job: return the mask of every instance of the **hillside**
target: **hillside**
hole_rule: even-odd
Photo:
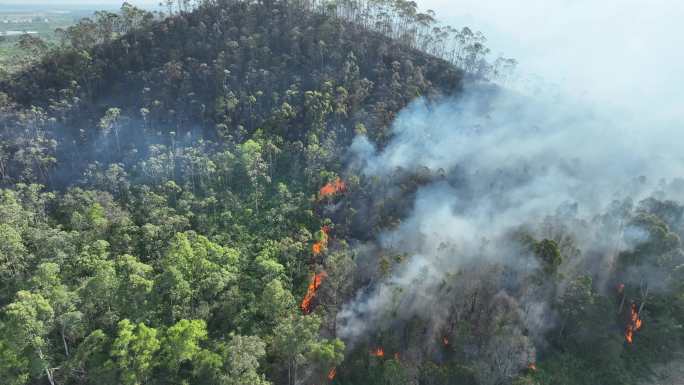
[[[649,198],[616,200],[582,217],[575,203],[563,201],[540,218],[516,207],[538,206],[538,186],[563,184],[547,178],[550,169],[561,169],[565,180],[580,174],[579,161],[561,159],[559,165],[539,156],[526,140],[546,135],[541,124],[522,122],[540,111],[488,81],[515,62],[506,58],[489,64],[482,34],[437,25],[431,13],[420,13],[413,2],[242,1],[216,0],[158,15],[124,4],[119,14],[102,12],[58,33],[62,40],[31,66],[0,79],[0,382],[8,385],[305,384],[480,384],[638,384],[650,378],[652,366],[662,373],[681,350],[684,335],[683,268],[684,207],[666,195],[682,181],[663,182]],[[531,157],[507,156],[507,143],[521,143]],[[630,187],[647,184],[634,176]]]
[[[102,148],[87,146],[101,135],[95,128],[110,108],[118,108],[121,120],[132,121],[118,126],[116,135],[128,137],[128,145],[158,132],[168,142],[168,133],[173,131],[178,138],[232,139],[239,143],[259,129],[270,134],[274,127],[286,125],[290,128],[277,133],[286,141],[307,143],[309,134],[335,134],[348,143],[357,124],[366,125],[372,138],[382,138],[393,115],[416,96],[451,92],[459,87],[462,74],[444,61],[405,47],[398,42],[341,20],[302,10],[293,10],[280,3],[271,6],[257,7],[246,2],[227,2],[219,12],[214,6],[205,6],[191,13],[172,17],[157,23],[151,23],[151,15],[130,15],[128,24],[142,27],[111,42],[108,29],[101,35],[102,28],[86,23],[73,27],[68,35],[69,48],[46,58],[38,65],[18,76],[4,87],[13,100],[24,105],[30,105],[61,115],[54,130],[62,140],[58,157],[67,169],[82,167],[94,159],[86,151],[92,147],[100,156]],[[119,146],[109,161],[120,161],[123,154],[133,149]],[[330,112],[334,112],[334,120],[327,119]],[[78,152],[79,158],[66,160]],[[98,42],[92,49],[82,50]]]

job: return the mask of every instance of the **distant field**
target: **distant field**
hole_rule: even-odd
[[[11,72],[17,69],[18,63],[21,59],[21,51],[15,46],[17,38],[13,37],[8,38],[0,37],[0,76],[4,72]]]
[[[25,56],[23,52],[15,46],[20,36],[24,33],[34,34],[49,42],[54,42],[55,38],[54,31],[58,28],[65,28],[76,23],[79,19],[90,15],[94,11],[79,10],[27,9],[23,10],[12,8],[4,10],[0,10],[0,74],[3,72],[12,72],[19,68],[19,64]]]
[[[86,15],[82,12],[66,11],[4,11],[0,10],[0,35],[10,31],[34,31],[43,37],[48,37],[57,28],[70,26],[77,20]]]

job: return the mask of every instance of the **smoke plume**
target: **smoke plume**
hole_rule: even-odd
[[[338,334],[350,344],[389,327],[388,319],[395,323],[418,318],[430,323],[429,338],[451,330],[458,320],[473,318],[478,311],[493,319],[504,317],[510,330],[508,342],[492,341],[463,349],[478,357],[496,357],[491,344],[520,352],[514,371],[534,360],[535,347],[544,347],[543,333],[554,325],[556,316],[549,306],[552,297],[562,295],[543,284],[532,290],[526,283],[544,267],[517,235],[524,231],[537,239],[556,239],[565,259],[560,268],[568,278],[576,271],[589,271],[605,286],[617,254],[649,238],[642,229],[625,227],[624,212],[633,210],[634,204],[649,196],[677,199],[682,198],[681,180],[684,158],[672,143],[682,143],[683,136],[666,124],[657,126],[638,121],[626,121],[569,98],[540,99],[489,85],[472,84],[460,96],[446,97],[436,102],[419,99],[400,113],[393,124],[391,141],[380,150],[364,136],[357,136],[351,147],[351,172],[393,183],[398,173],[418,174],[428,172],[431,176],[412,196],[408,215],[395,225],[387,226],[374,242],[383,253],[406,257],[387,277],[372,283],[338,313]],[[498,374],[482,369],[481,376],[493,376],[482,381],[496,383]],[[374,199],[395,199],[391,188]]]

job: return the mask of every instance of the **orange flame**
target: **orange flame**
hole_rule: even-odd
[[[336,194],[341,192],[345,192],[347,188],[345,182],[338,177],[335,181],[328,183],[322,187],[319,191],[319,200]]]
[[[630,322],[627,326],[625,330],[625,338],[628,344],[632,344],[635,332],[640,330],[643,326],[643,322],[640,317],[636,303],[632,303],[630,310]]]
[[[312,252],[314,255],[318,255],[321,253],[322,249],[322,244],[319,242],[317,242],[312,245]]]
[[[327,248],[327,246],[329,238],[328,234],[330,230],[331,229],[327,226],[323,226],[321,229],[319,239],[320,237],[320,240],[315,242],[312,246],[312,252],[314,255],[318,255]]]
[[[334,367],[328,372],[327,379],[331,381],[335,378],[336,374],[336,367]]]
[[[536,363],[529,363],[528,365],[528,369],[532,371],[537,371]]]
[[[632,304],[631,309],[631,319],[633,323],[633,325],[636,331],[640,330],[643,324],[638,313],[638,310],[636,304]]]
[[[625,331],[625,337],[626,341],[628,344],[632,344],[633,342],[633,330],[631,326],[628,326]]]
[[[322,283],[325,278],[327,278],[327,274],[324,272],[320,272],[313,277],[311,282],[308,287],[307,292],[305,296],[300,305],[300,307],[304,314],[309,314],[312,310],[312,302],[316,295],[318,289]]]
[[[448,346],[449,344],[449,340],[447,336],[444,336],[442,339],[443,344],[444,346]]]
[[[370,355],[381,358],[384,357],[384,350],[382,347],[378,347],[372,350],[371,349]]]

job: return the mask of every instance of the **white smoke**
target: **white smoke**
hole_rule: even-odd
[[[398,225],[380,235],[378,242],[381,249],[408,257],[390,276],[357,295],[338,315],[338,334],[350,343],[374,330],[389,318],[406,320],[427,314],[436,325],[443,321],[449,310],[444,308],[443,285],[460,272],[474,271],[475,266],[502,266],[513,275],[512,290],[536,268],[537,261],[510,239],[511,232],[522,227],[533,229],[542,237],[543,224],[549,217],[573,236],[585,258],[599,258],[590,264],[608,270],[617,251],[632,246],[630,242],[619,242],[623,237],[617,225],[611,226],[593,219],[624,202],[636,202],[657,192],[673,198],[681,198],[682,190],[672,181],[684,175],[684,155],[673,143],[684,143],[684,132],[675,130],[672,122],[649,122],[647,118],[627,121],[576,101],[561,98],[539,99],[485,85],[471,85],[459,96],[431,103],[423,99],[417,100],[399,114],[392,126],[393,138],[380,152],[365,136],[357,137],[351,147],[353,170],[369,177],[390,179],[397,170],[417,172],[425,167],[444,177],[418,188],[410,215]],[[548,307],[548,299],[538,293],[518,294],[522,327],[541,331],[550,326],[554,317]],[[564,268],[569,269],[586,261],[567,261]],[[645,236],[637,231],[627,234],[626,240]],[[498,283],[506,291],[507,283]]]

